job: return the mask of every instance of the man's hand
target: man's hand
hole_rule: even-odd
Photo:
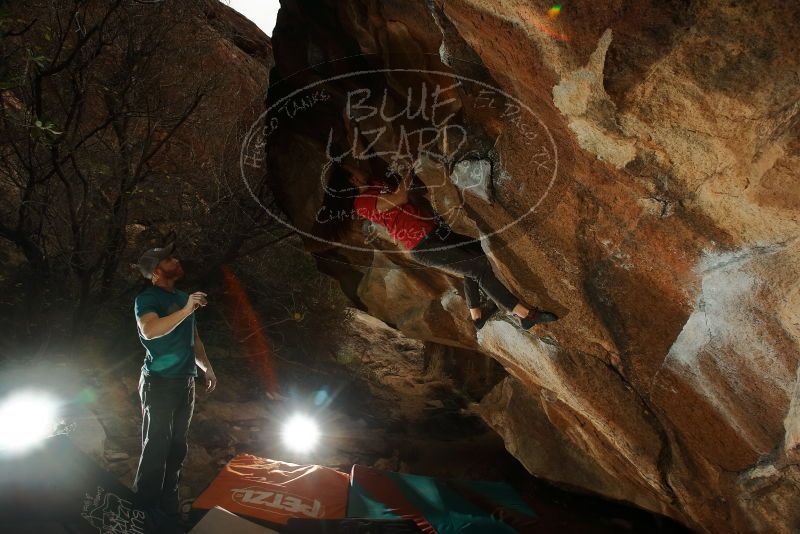
[[[199,307],[203,307],[207,305],[207,302],[206,298],[207,294],[203,292],[196,292],[189,295],[187,302],[184,308],[187,312],[191,313]]]
[[[205,372],[205,378],[206,392],[209,393],[213,392],[216,387],[217,383],[217,379],[213,370],[211,367],[208,367]]]

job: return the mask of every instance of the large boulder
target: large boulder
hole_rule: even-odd
[[[796,174],[800,161],[799,6],[717,2],[594,3],[558,9],[540,0],[487,0],[346,2],[284,2],[273,37],[276,67],[272,71],[266,134],[268,166],[285,224],[300,230],[322,269],[338,277],[347,295],[370,313],[418,339],[481,352],[499,361],[510,375],[476,408],[532,474],[645,506],[707,532],[793,531],[800,523],[797,458],[800,432],[798,365],[800,334],[800,194]],[[405,151],[422,161],[417,173],[430,203],[460,232],[480,238],[501,276],[525,301],[557,312],[562,320],[530,335],[503,321],[492,321],[477,337],[468,319],[458,279],[439,271],[418,268],[385,233],[352,219],[334,243],[315,232],[334,149],[351,146],[355,129],[382,133],[372,144],[374,157],[354,158],[372,173],[384,172]],[[421,106],[429,113],[411,114],[406,104],[420,105],[422,87],[439,98]],[[351,113],[356,94],[362,115]]]

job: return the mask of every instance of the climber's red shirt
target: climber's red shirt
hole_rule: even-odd
[[[408,250],[414,249],[419,243],[426,236],[433,230],[435,225],[431,219],[423,214],[420,209],[408,202],[400,206],[397,206],[382,212],[377,209],[377,200],[381,191],[380,187],[374,186],[368,188],[357,197],[354,202],[354,207],[358,215],[386,228],[389,234],[403,245]]]

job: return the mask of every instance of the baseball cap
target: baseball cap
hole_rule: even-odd
[[[153,272],[161,261],[171,256],[173,252],[175,244],[172,242],[161,248],[152,248],[143,253],[138,262],[137,267],[145,278],[151,279]]]

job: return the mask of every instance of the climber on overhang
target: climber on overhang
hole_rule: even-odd
[[[559,318],[553,313],[524,305],[520,299],[513,295],[495,275],[489,260],[478,242],[470,237],[456,233],[442,223],[430,207],[414,200],[410,194],[416,177],[411,164],[390,176],[388,181],[373,181],[361,168],[344,163],[341,169],[334,167],[328,186],[328,190],[341,191],[349,190],[353,208],[352,212],[381,226],[408,251],[414,260],[423,265],[439,268],[464,277],[464,291],[471,318],[476,329],[481,329],[491,316],[498,312],[497,304],[516,317],[518,327],[527,330],[540,323],[555,321]],[[485,305],[481,306],[479,288],[490,298]],[[337,195],[340,199],[349,195]]]

